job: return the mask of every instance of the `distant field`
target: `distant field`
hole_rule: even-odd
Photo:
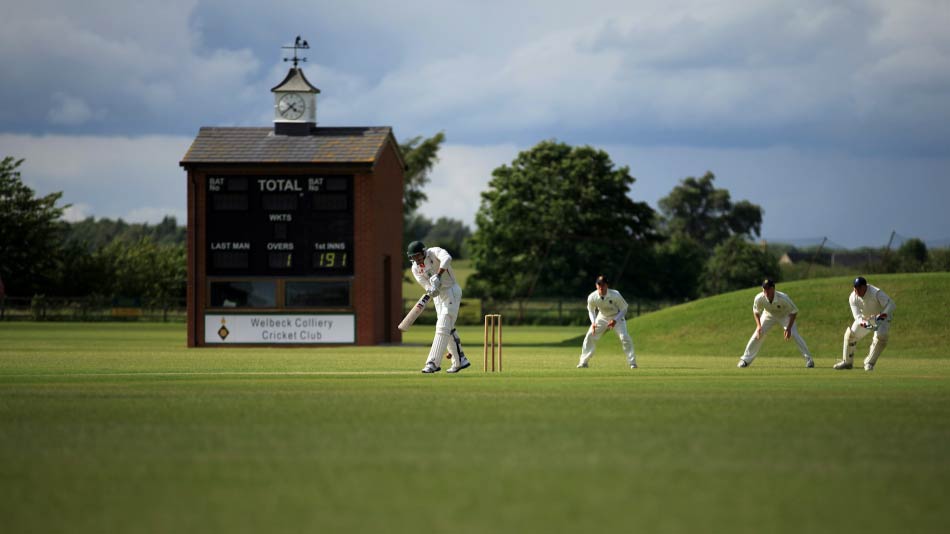
[[[505,374],[491,375],[480,372],[480,326],[460,329],[475,366],[459,375],[420,375],[432,327],[413,329],[402,346],[307,349],[186,349],[183,326],[156,324],[0,323],[0,509],[4,532],[386,532],[861,532],[943,532],[950,519],[944,492],[950,485],[950,362],[945,342],[919,357],[888,348],[876,373],[832,371],[828,356],[819,354],[819,368],[807,370],[775,340],[751,369],[735,369],[736,339],[747,337],[748,323],[737,338],[715,337],[729,349],[677,353],[653,340],[639,319],[633,324],[642,369],[627,369],[614,335],[603,340],[589,370],[574,369],[584,328],[505,328]],[[903,334],[912,298],[897,291],[901,322],[894,325],[895,340]]]

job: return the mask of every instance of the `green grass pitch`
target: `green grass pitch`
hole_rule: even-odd
[[[823,332],[803,306],[812,300],[803,287],[787,289],[802,310],[802,335],[816,346],[816,369],[805,369],[792,346],[773,331],[751,369],[734,368],[751,328],[751,290],[730,297],[741,303],[736,326],[706,333],[706,350],[676,353],[650,315],[630,322],[641,368],[628,370],[614,334],[604,337],[588,370],[575,369],[583,328],[505,327],[505,373],[492,375],[481,372],[481,326],[460,329],[474,366],[458,375],[420,375],[433,327],[413,328],[402,346],[304,349],[186,349],[183,325],[0,323],[0,514],[6,532],[705,532],[944,532],[950,516],[945,500],[950,483],[950,363],[945,338],[934,338],[929,352],[902,336],[916,328],[894,321],[893,340],[874,373],[830,369],[841,348],[832,345],[836,323]],[[911,292],[898,299],[898,319],[912,315]],[[847,285],[834,306],[846,307]]]

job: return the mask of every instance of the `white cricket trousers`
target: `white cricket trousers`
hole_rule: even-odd
[[[453,366],[460,366],[462,352],[461,343],[455,328],[462,296],[461,288],[456,284],[439,292],[433,299],[437,315],[437,322],[433,341],[426,363],[433,363],[437,368],[441,366],[441,362],[447,348],[452,355]]]
[[[765,312],[761,317],[760,321],[762,328],[760,337],[756,338],[756,332],[754,331],[746,347],[741,359],[751,364],[756,357],[762,345],[768,331],[777,324],[781,324],[783,331],[786,330],[790,318],[787,316],[781,319],[775,317]],[[797,324],[793,324],[791,330],[791,336],[797,345],[803,357],[806,361],[811,359],[812,357],[804,340],[799,334],[797,330]]]
[[[879,357],[888,343],[889,335],[889,329],[891,318],[877,322],[878,328],[874,332],[873,340],[870,346],[868,355],[864,361],[865,365],[875,365]],[[872,330],[865,328],[861,326],[863,319],[857,319],[846,330],[844,335],[843,352],[843,360],[849,363],[853,362],[853,358],[857,342],[869,334]]]
[[[594,324],[597,330],[593,331],[589,328],[582,345],[582,351],[579,363],[586,364],[591,358],[595,351],[597,342],[607,330],[607,324],[612,319],[598,314],[597,318]],[[616,323],[613,329],[621,341],[622,349],[626,356],[629,365],[636,365],[636,360],[633,342],[631,337],[628,332],[625,319],[621,318]]]

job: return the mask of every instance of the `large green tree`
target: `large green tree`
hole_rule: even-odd
[[[520,153],[512,163],[495,169],[487,191],[482,193],[480,210],[476,217],[476,228],[469,245],[473,267],[478,272],[468,279],[467,291],[474,295],[506,299],[533,296],[575,296],[592,290],[594,277],[601,272],[615,278],[614,285],[630,295],[639,295],[646,266],[642,259],[651,247],[656,236],[654,227],[655,213],[646,203],[634,201],[629,194],[635,181],[627,167],[615,167],[607,153],[587,146],[577,148],[551,139]]]
[[[56,206],[63,193],[57,192],[38,197],[33,190],[23,183],[19,169],[24,160],[5,157],[0,163],[0,272],[9,295],[26,296],[44,292],[51,282],[55,282],[61,261],[62,238],[64,227],[61,218],[67,205]]]
[[[731,236],[757,237],[760,233],[763,213],[762,208],[745,200],[733,203],[729,191],[725,189],[717,189],[714,184],[715,176],[711,171],[700,178],[687,177],[666,196],[659,201],[659,208],[664,217],[667,233],[673,236],[680,235],[689,237],[710,252],[717,246]]]

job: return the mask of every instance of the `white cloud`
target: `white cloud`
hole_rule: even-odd
[[[178,225],[185,225],[187,221],[187,214],[185,209],[180,205],[167,207],[141,207],[130,210],[122,219],[126,221],[139,222],[154,224],[161,222],[165,217],[170,216],[175,217]]]
[[[83,203],[74,203],[65,209],[63,215],[62,219],[68,222],[76,222],[81,221],[91,216],[92,216],[92,208],[90,205]]]
[[[501,165],[510,163],[516,156],[520,149],[514,145],[474,146],[454,144],[443,144],[439,153],[439,161],[430,175],[430,183],[424,188],[429,200],[420,206],[420,213],[434,220],[440,217],[445,217],[460,220],[470,227],[474,227],[474,218],[481,201],[480,193],[486,190],[493,170]]]
[[[114,132],[175,130],[203,116],[218,123],[244,113],[244,109],[259,96],[248,91],[259,65],[254,55],[246,49],[203,49],[200,35],[191,27],[190,16],[196,4],[195,0],[134,3],[105,0],[78,3],[63,1],[38,0],[4,7],[5,25],[0,37],[0,68],[18,75],[5,79],[0,91],[0,98],[23,102],[16,109],[0,108],[0,124],[13,124],[21,131],[36,131],[37,119],[50,117],[52,125],[75,126],[95,117],[106,118],[105,128]],[[45,93],[58,105],[52,114],[46,106],[47,98],[28,99],[24,96]]]
[[[0,134],[0,144],[5,154],[26,160],[20,168],[22,180],[40,195],[62,191],[61,204],[73,204],[74,208],[66,216],[82,218],[87,216],[123,218],[129,222],[157,222],[165,215],[176,215],[183,225],[186,200],[186,172],[178,165],[194,138],[188,137],[161,136],[123,137],[53,135],[49,136],[33,136]]]
[[[60,124],[72,126],[80,125],[97,116],[102,116],[102,113],[95,113],[83,99],[63,93],[57,92],[52,95],[53,107],[48,113],[48,120],[54,124]]]

